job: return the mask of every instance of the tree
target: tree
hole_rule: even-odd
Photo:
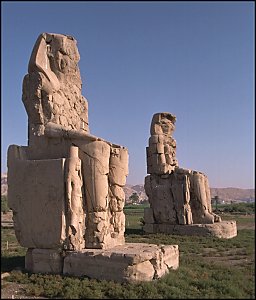
[[[139,197],[137,193],[135,191],[129,198],[129,200],[133,203],[138,203],[139,201]]]
[[[219,196],[215,196],[214,198],[215,202],[215,210],[217,211],[218,210],[217,206],[219,202]]]

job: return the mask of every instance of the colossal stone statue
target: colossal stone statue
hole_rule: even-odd
[[[17,221],[16,232],[20,232],[21,242],[25,247],[38,246],[33,244],[27,244],[23,237],[29,235],[19,218],[20,208],[15,209],[17,202],[17,197],[21,198],[23,205],[28,201],[26,193],[21,191],[17,196],[16,178],[13,170],[17,168],[17,164],[24,164],[20,168],[27,169],[26,164],[30,163],[29,168],[37,168],[34,172],[37,179],[46,176],[39,167],[33,167],[33,162],[39,162],[46,165],[61,159],[60,176],[66,176],[66,185],[61,187],[66,194],[62,212],[63,216],[57,222],[61,233],[55,243],[69,249],[79,250],[84,247],[105,249],[111,247],[124,244],[124,228],[125,220],[123,210],[125,198],[123,190],[128,172],[128,152],[126,148],[109,142],[94,136],[89,133],[87,100],[81,95],[82,84],[78,64],[80,58],[76,44],[76,40],[70,36],[58,34],[43,33],[38,38],[33,49],[28,68],[28,74],[24,77],[22,99],[28,115],[28,147],[10,146],[8,156],[8,163],[9,203],[16,215]],[[38,191],[37,197],[43,202],[53,201],[56,192],[52,193],[56,179],[52,177],[53,181],[46,198],[33,183],[27,183],[27,190],[31,193],[33,189]],[[42,240],[40,246],[48,247]],[[26,187],[18,187],[19,190]]]
[[[156,245],[135,243],[125,244],[124,234],[125,230],[125,216],[123,210],[125,199],[124,187],[128,173],[128,152],[127,148],[106,141],[89,133],[87,100],[81,95],[81,80],[78,66],[79,56],[75,39],[67,35],[44,33],[38,37],[29,62],[28,73],[24,78],[22,99],[28,115],[28,147],[13,145],[8,147],[8,197],[9,205],[12,210],[16,236],[20,244],[28,249],[25,259],[25,268],[32,273],[45,273],[64,274],[125,282],[148,281],[159,278],[173,269],[177,269],[179,264],[179,251],[177,245]]]
[[[170,113],[165,112],[153,114],[150,130],[151,135],[149,139],[149,145],[146,149],[147,157],[147,171],[150,175],[146,176],[145,181],[145,190],[149,200],[150,208],[146,209],[144,214],[145,222],[144,230],[148,232],[155,232],[160,231],[164,232],[168,226],[162,227],[151,225],[154,224],[179,225],[206,224],[213,224],[216,222],[221,222],[221,218],[212,212],[210,190],[207,176],[201,172],[180,168],[176,156],[176,142],[172,135],[175,129],[176,117]]]

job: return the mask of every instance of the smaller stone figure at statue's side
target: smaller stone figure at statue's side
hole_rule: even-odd
[[[125,193],[123,189],[125,185],[126,181],[126,177],[128,176],[128,152],[126,148],[119,148],[112,146],[110,153],[110,162],[109,185],[109,196],[110,194],[109,204],[111,216],[110,223],[113,229],[112,230],[111,236],[116,238],[122,242],[125,230],[125,215],[123,211],[124,206],[125,202]]]
[[[71,146],[70,151],[70,157],[66,161],[67,174],[66,177],[67,204],[67,240],[67,246],[69,250],[82,250],[84,247],[85,217],[85,206],[83,194],[83,181],[81,169],[81,161],[78,156],[78,148],[74,146]]]
[[[156,223],[187,225],[194,224],[211,224],[221,221],[220,217],[212,213],[210,191],[207,176],[203,173],[187,169],[179,168],[176,156],[176,142],[172,135],[175,129],[176,117],[170,113],[164,112],[155,114],[152,119],[150,131],[151,135],[149,139],[149,146],[146,148],[147,152],[147,169],[149,174],[145,179],[145,191],[149,198],[150,205],[152,209],[153,217]]]
[[[192,215],[190,204],[190,180],[188,176],[188,175],[176,173],[174,172],[172,177],[171,175],[172,181],[171,192],[172,192],[174,200],[174,205],[177,215],[178,224],[193,224],[193,220]]]
[[[192,213],[190,205],[190,181],[188,176],[184,176],[183,188],[185,197],[184,198],[184,223],[187,224],[193,224],[193,220]]]
[[[196,223],[209,224],[216,222],[220,222],[221,220],[220,216],[217,215],[212,212],[211,201],[210,191],[208,179],[206,175],[201,172],[196,171],[192,171],[190,177],[191,175],[191,183],[192,183],[190,191],[191,197],[191,204],[193,212],[193,219],[194,219]]]

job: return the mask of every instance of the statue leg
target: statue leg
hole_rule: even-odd
[[[105,248],[109,237],[109,214],[108,207],[109,209],[108,184],[109,163],[110,153],[110,147],[106,142],[100,141],[95,141],[80,147],[81,156],[83,164],[83,172],[85,189],[87,218],[86,217],[85,246],[87,248]]]

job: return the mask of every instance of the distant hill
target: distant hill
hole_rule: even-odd
[[[139,198],[139,202],[143,201],[148,200],[148,198],[146,194],[144,189],[144,185],[140,184],[136,185],[132,185],[126,184],[126,187],[125,185],[124,190],[125,194],[126,202],[129,202],[129,197],[134,193],[136,193],[137,194]]]
[[[230,203],[231,201],[236,202],[242,202],[255,201],[255,189],[244,189],[229,187],[227,188],[211,188],[211,196],[212,198],[216,196],[218,196],[220,200],[222,200],[226,203]],[[147,200],[148,198],[146,194],[144,189],[144,185],[142,184],[133,185],[127,184],[124,188],[125,195],[126,199],[126,202],[129,202],[129,198],[133,193],[137,194],[139,198],[139,202]],[[3,173],[2,175],[1,173],[1,195],[7,195],[8,186],[7,185],[7,174]]]
[[[233,201],[238,202],[251,201],[255,201],[255,189],[243,189],[237,188],[230,187],[226,188],[211,188],[211,196],[212,198],[216,196],[220,197],[218,198],[220,199],[226,201],[224,202],[229,202]]]

